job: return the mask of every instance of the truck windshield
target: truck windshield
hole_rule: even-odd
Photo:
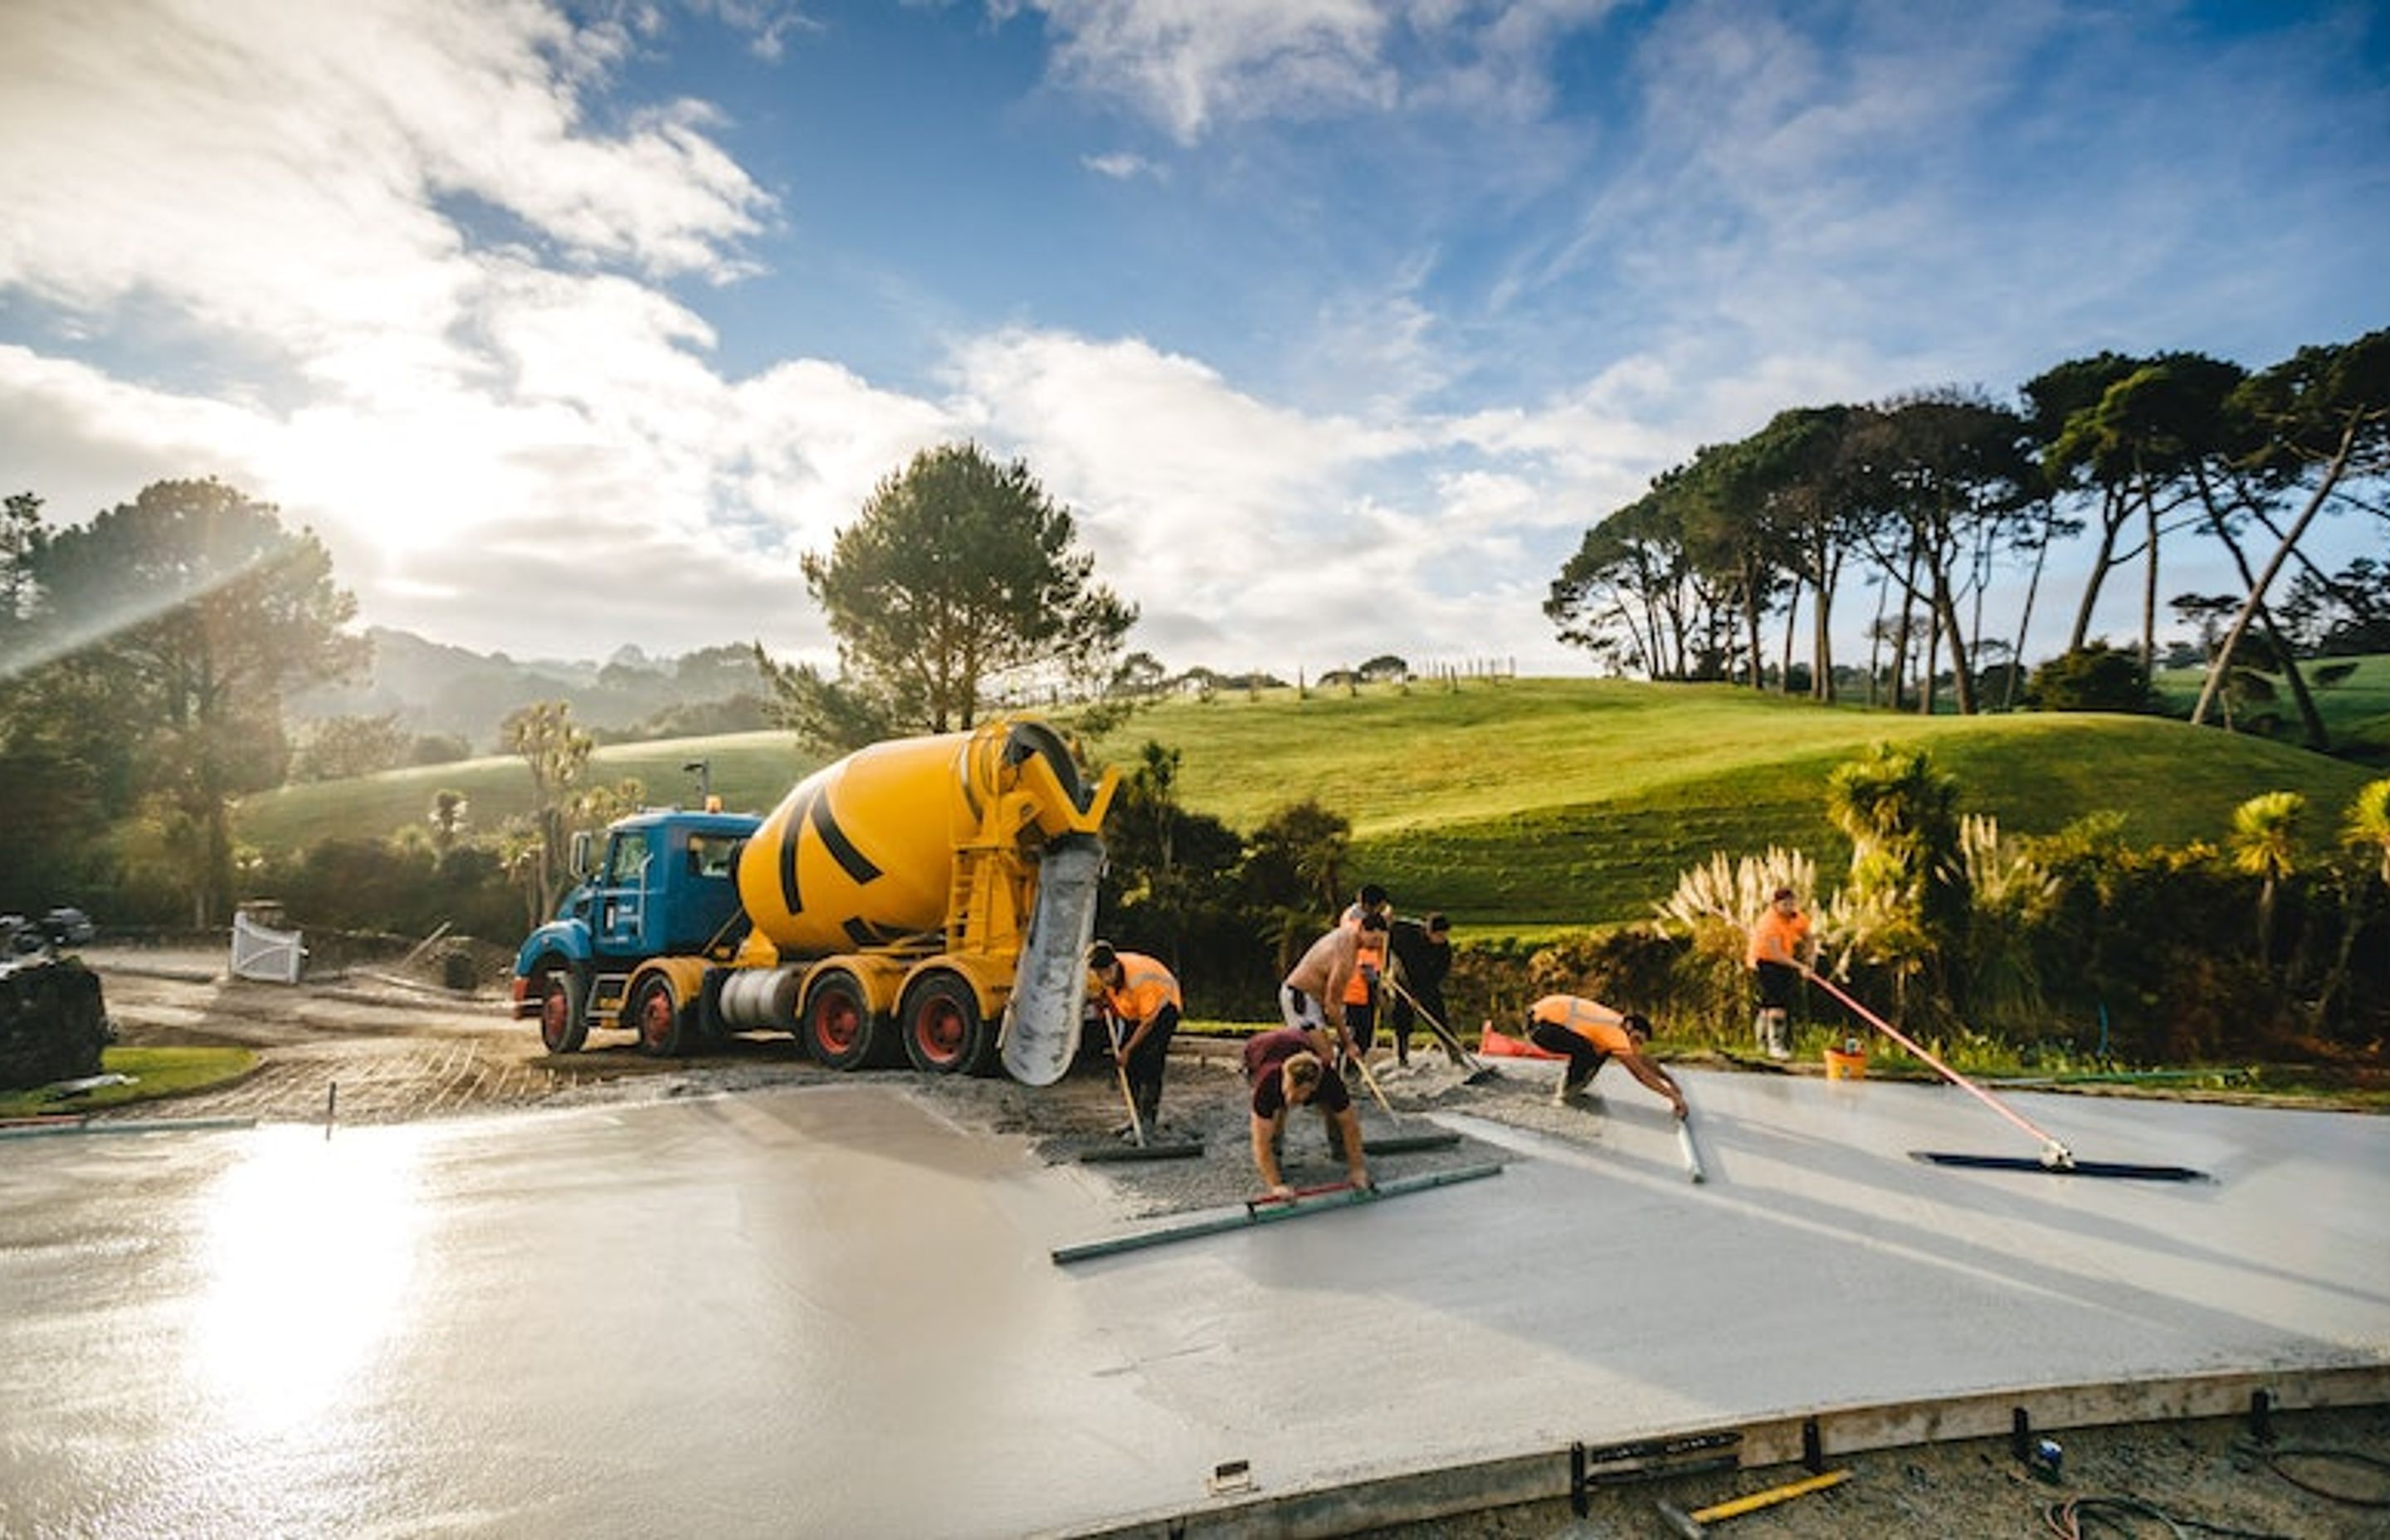
[[[621,833],[613,843],[607,873],[607,885],[617,887],[642,886],[649,857],[649,837],[645,831]]]

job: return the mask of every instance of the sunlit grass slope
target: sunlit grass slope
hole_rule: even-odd
[[[349,780],[297,785],[247,800],[240,812],[240,837],[263,849],[281,850],[331,837],[380,837],[405,827],[426,827],[435,793],[446,789],[468,797],[468,832],[488,832],[533,807],[533,789],[527,767],[519,757],[498,756],[440,765],[392,771]],[[626,778],[637,778],[649,805],[696,805],[698,776],[681,766],[700,758],[709,763],[712,790],[731,809],[767,812],[798,779],[823,762],[823,756],[802,753],[787,733],[757,732],[605,747],[595,751],[586,780],[610,787]]]
[[[2312,660],[2303,665],[2319,714],[2332,737],[2334,754],[2361,758],[2374,764],[2390,764],[2390,655]],[[2198,670],[2159,671],[2154,687],[2170,710],[2188,717],[2204,685],[2204,672]],[[2279,674],[2261,675],[2278,689],[2272,702],[2242,704],[2241,712],[2262,711],[2280,716],[2291,737],[2297,734],[2298,716],[2295,703]],[[2345,667],[2350,671],[2335,683],[2325,685],[2322,678]]]
[[[2128,839],[2146,843],[2222,840],[2235,804],[2263,790],[2294,789],[2310,798],[2315,837],[2326,840],[2368,770],[2271,743],[2151,718],[2082,714],[1924,718],[1764,697],[1735,687],[1580,680],[1521,680],[1297,695],[1291,690],[1167,701],[1092,746],[1097,757],[1128,769],[1149,738],[1180,751],[1182,801],[1246,832],[1284,804],[1310,796],[1351,820],[1356,840],[1350,880],[1384,880],[1407,913],[1443,906],[1471,932],[1527,931],[1646,917],[1683,868],[1719,850],[1737,854],[1790,843],[1837,869],[1848,853],[1824,816],[1824,787],[1831,767],[1879,740],[1924,745],[1961,782],[1964,809],[1996,814],[2006,829],[2043,834],[2097,809],[2122,811]],[[379,834],[423,820],[435,789],[464,790],[474,828],[486,829],[530,805],[529,776],[519,761],[493,759],[278,792],[249,802],[241,829],[251,842],[275,849],[336,833]],[[818,758],[799,756],[787,735],[765,733],[603,749],[595,759],[598,778],[641,777],[650,802],[693,802],[695,779],[679,766],[703,756],[726,806],[765,812]]]
[[[1446,907],[1470,929],[1530,930],[1646,917],[1682,868],[1715,852],[1755,853],[1772,843],[1796,845],[1834,867],[1848,857],[1824,815],[1824,789],[1831,768],[1879,740],[1924,745],[1961,782],[1963,809],[1995,814],[2010,830],[2049,833],[2088,811],[2118,809],[2136,842],[2221,840],[2234,804],[2264,789],[2298,789],[2322,811],[2315,825],[2326,833],[2367,774],[2361,767],[2268,743],[2151,718],[2083,714],[1925,718],[1791,701],[1725,686],[1654,686],[1615,681],[1523,680],[1445,690],[1323,692],[1175,702],[1142,715],[1100,749],[1124,764],[1149,737],[1181,749],[1184,801],[1245,829],[1285,802],[1309,794],[1352,820],[1356,840],[1353,879],[1384,880],[1407,910]]]

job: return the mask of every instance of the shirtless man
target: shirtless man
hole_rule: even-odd
[[[1344,998],[1347,983],[1357,978],[1366,940],[1382,956],[1388,921],[1382,913],[1365,913],[1355,925],[1340,924],[1315,942],[1281,983],[1279,999],[1286,1026],[1304,1033],[1319,1059],[1333,1067],[1345,1056],[1358,1056],[1346,1022]]]

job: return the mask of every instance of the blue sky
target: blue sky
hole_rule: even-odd
[[[1317,672],[1392,651],[1420,665],[1501,657],[1530,673],[1583,672],[1538,609],[1581,532],[1702,444],[1742,437],[1781,408],[1972,384],[2003,395],[2049,365],[2096,351],[2199,350],[2255,367],[2390,322],[2390,23],[2374,3],[1622,4],[1600,0],[867,0],[554,6],[542,0],[6,1],[0,30],[0,480],[72,522],[165,476],[220,475],[323,534],[366,621],[518,657],[661,653],[756,638],[783,657],[829,657],[798,570],[917,449],[965,437],[1021,457],[1076,516],[1100,576],[1143,610],[1133,641],[1170,666]],[[2227,582],[2186,549],[2164,591]],[[2126,581],[2101,619],[2119,637],[2135,626]]]

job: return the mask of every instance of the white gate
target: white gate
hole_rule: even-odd
[[[274,930],[258,923],[244,910],[236,913],[231,940],[231,972],[236,978],[289,983],[297,982],[305,955],[301,931]]]

